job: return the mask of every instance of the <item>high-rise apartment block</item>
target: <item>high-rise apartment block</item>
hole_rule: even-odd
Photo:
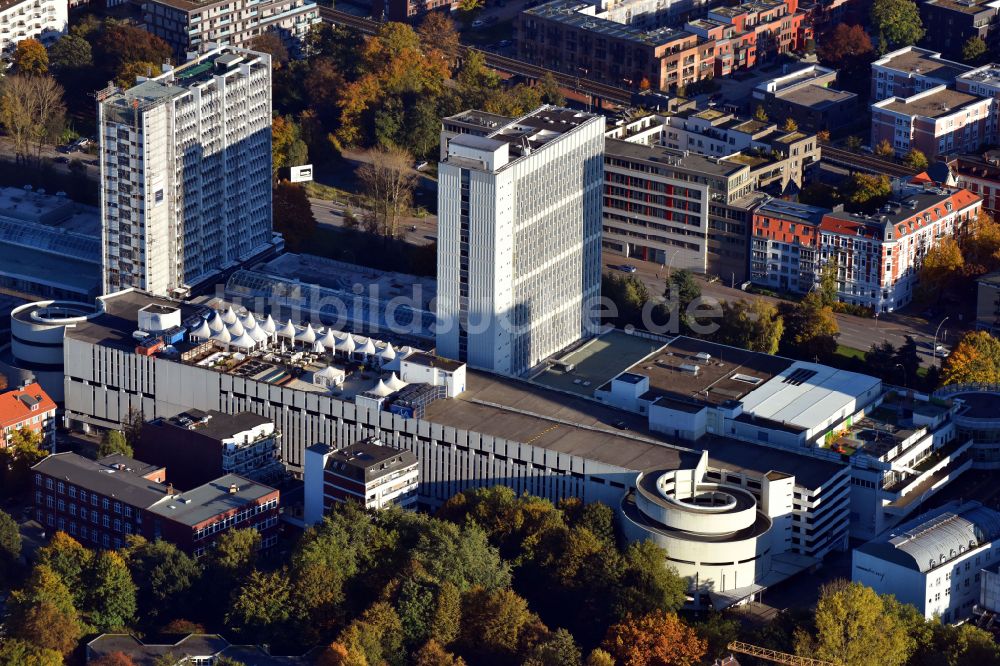
[[[463,134],[450,138],[439,172],[438,318],[437,349],[439,355],[507,375],[522,375],[543,359],[597,331],[597,320],[587,315],[600,290],[601,187],[603,175],[604,117],[546,105],[482,136]]]
[[[142,80],[129,90],[107,89],[99,95],[99,125],[101,149],[101,196],[103,243],[103,291],[107,293],[133,286],[160,295],[178,294],[217,273],[269,250],[275,242],[271,222],[271,72],[269,55],[231,47],[220,47],[150,80]]]
[[[68,23],[68,3],[64,0],[17,0],[0,4],[0,50],[5,54],[10,54],[19,42],[25,39],[37,39],[47,46],[51,45],[66,31]]]
[[[320,22],[319,9],[314,0],[279,0],[268,2],[257,0],[220,0],[210,1],[188,0],[147,0],[142,3],[144,21],[148,30],[166,41],[179,57],[190,51],[196,51],[208,43],[250,47],[254,38],[269,32],[278,36],[293,55],[299,55],[304,40],[313,25]]]

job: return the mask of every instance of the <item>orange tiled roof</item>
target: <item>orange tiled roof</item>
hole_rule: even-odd
[[[0,394],[0,428],[4,428],[18,424],[34,416],[56,409],[56,404],[36,382],[28,385],[23,389],[16,389]],[[37,409],[32,410],[33,404],[37,404]]]

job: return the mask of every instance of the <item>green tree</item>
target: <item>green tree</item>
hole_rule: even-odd
[[[605,274],[602,278],[602,295],[608,299],[614,304],[617,313],[609,312],[608,317],[610,323],[623,328],[627,325],[641,326],[643,307],[649,300],[649,293],[644,281],[633,275]]]
[[[523,662],[524,666],[580,666],[582,657],[581,651],[573,637],[567,630],[560,628],[548,635],[532,649],[527,659]]]
[[[667,283],[664,296],[670,309],[676,308],[682,319],[686,321],[688,306],[701,297],[701,290],[692,272],[686,269],[670,270],[667,279]]]
[[[799,303],[785,310],[783,317],[785,324],[785,334],[781,344],[786,354],[805,360],[821,362],[829,360],[836,351],[837,345],[836,338],[839,334],[839,327],[831,308],[822,304],[821,296],[812,291]]]
[[[762,299],[753,299],[748,302],[744,300],[723,303],[723,313],[716,339],[721,343],[767,354],[776,354],[784,331],[784,321],[780,315],[776,306]]]
[[[256,566],[261,540],[260,533],[254,528],[244,528],[225,531],[217,540],[211,552],[209,565],[212,569],[214,574],[228,577],[234,581],[240,581],[252,572]]]
[[[65,655],[75,649],[78,638],[84,633],[84,628],[68,588],[55,572],[45,564],[36,565],[22,588],[12,592],[8,606],[10,635],[33,644],[41,648],[53,650]]]
[[[707,648],[707,657],[711,659],[721,658],[729,653],[728,645],[740,637],[740,623],[736,620],[727,618],[723,613],[713,612],[704,621],[696,623],[693,627],[700,638],[706,642]]]
[[[200,580],[201,570],[199,564],[171,543],[160,540],[151,542],[139,537],[130,537],[124,555],[133,579],[137,586],[137,598],[140,617],[148,624],[162,624],[165,620],[174,618],[191,608],[190,596],[193,588]]]
[[[977,35],[973,35],[963,44],[962,51],[962,58],[964,62],[973,65],[979,63],[982,58],[986,55],[988,49],[985,41]]]
[[[15,73],[30,76],[42,76],[47,74],[49,65],[49,56],[43,44],[36,39],[28,38],[17,42],[12,58],[12,67]]]
[[[139,409],[131,408],[128,412],[125,422],[123,424],[122,431],[129,446],[134,450],[140,442],[145,420],[143,412]]]
[[[478,525],[468,524],[462,527],[443,521],[432,521],[419,537],[411,552],[413,559],[420,563],[433,579],[450,582],[463,592],[473,586],[480,586],[489,591],[508,587],[511,582],[510,565],[502,560],[497,549],[489,544],[486,534]]]
[[[337,642],[345,648],[349,657],[344,664],[388,664],[392,666],[402,666],[405,658],[403,647],[403,632],[399,618],[392,606],[385,602],[377,602],[365,611],[362,616],[350,624],[340,635]]]
[[[918,173],[926,170],[928,166],[928,161],[924,153],[914,147],[904,156],[903,160],[905,164]]]
[[[899,606],[893,601],[889,603],[870,588],[856,582],[836,581],[823,587],[814,613],[815,637],[801,630],[796,634],[796,652],[801,655],[813,657],[849,666],[901,666],[906,663],[916,648],[916,641],[908,634],[906,625],[899,614]]]
[[[0,666],[63,666],[63,655],[58,651],[39,647],[21,639],[0,639]],[[96,661],[90,663],[100,666]]]
[[[832,306],[839,301],[840,286],[839,281],[839,264],[835,258],[832,258],[824,264],[821,270],[818,291],[820,301],[823,306]]]
[[[954,384],[977,383],[1000,384],[1000,341],[985,331],[973,331],[965,334],[945,360],[942,367],[941,381],[942,385]]]
[[[134,618],[137,608],[136,588],[124,559],[117,551],[101,551],[95,555],[90,569],[86,574],[87,583],[85,595],[86,599],[84,607],[86,617],[89,623],[99,631],[105,632],[122,630],[130,625]]]
[[[2,579],[2,574],[20,555],[21,551],[22,541],[17,522],[9,514],[4,511],[0,510],[0,579]]]
[[[444,646],[448,646],[455,641],[459,634],[461,621],[461,594],[456,586],[448,582],[444,582],[439,587],[436,600],[436,605],[428,633],[431,639]]]
[[[57,574],[74,595],[74,602],[76,606],[82,608],[86,598],[86,572],[90,569],[94,553],[65,532],[56,531],[47,544],[39,549],[36,554],[37,563],[48,567]]]
[[[552,73],[547,71],[543,77],[539,82],[538,86],[544,103],[559,106],[565,105],[565,97]]]
[[[254,571],[248,578],[245,584],[235,593],[233,602],[225,618],[225,623],[243,636],[256,642],[269,643],[282,637],[286,622],[290,617],[290,603],[291,587],[286,572],[280,571],[269,573]]]
[[[915,44],[923,37],[924,33],[919,11],[915,2],[911,0],[873,0],[870,17],[873,30],[887,41],[890,48],[896,49]]]
[[[128,457],[133,457],[133,448],[129,445],[123,432],[119,430],[106,430],[103,435],[98,450],[98,456],[103,457],[118,454]]]
[[[649,540],[629,544],[625,551],[623,559],[623,569],[619,583],[619,591],[616,603],[619,619],[629,615],[640,616],[658,610],[677,611],[686,601],[687,582],[668,563],[666,551]]]
[[[856,152],[860,149],[863,144],[862,138],[852,135],[847,137],[846,144],[849,150]]]
[[[874,210],[883,204],[891,194],[891,182],[886,174],[873,175],[856,172],[851,175],[848,187],[849,192],[848,201],[861,209],[868,210]]]
[[[300,252],[306,249],[312,240],[317,228],[317,223],[308,197],[304,189],[299,185],[283,180],[276,184],[273,190],[272,199],[274,230],[283,234],[288,251]]]

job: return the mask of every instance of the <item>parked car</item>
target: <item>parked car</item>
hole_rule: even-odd
[[[421,161],[417,163],[416,162],[415,169],[419,171],[424,169],[428,167],[428,162],[426,161]]]
[[[635,266],[628,264],[624,264],[617,267],[622,271],[628,273],[634,273],[638,270]]]

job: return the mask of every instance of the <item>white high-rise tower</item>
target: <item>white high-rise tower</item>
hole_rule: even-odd
[[[483,136],[469,134],[447,135],[447,155],[439,167],[438,314],[437,353],[477,367],[508,375],[522,375],[546,357],[597,331],[597,318],[590,316],[600,292],[600,267],[604,133],[604,117],[546,105]]]
[[[107,293],[134,286],[158,295],[172,295],[264,251],[273,242],[271,208],[271,72],[269,55],[227,46],[206,53],[155,78],[141,81],[128,90],[108,89],[98,96],[101,155],[103,262],[103,291]]]

